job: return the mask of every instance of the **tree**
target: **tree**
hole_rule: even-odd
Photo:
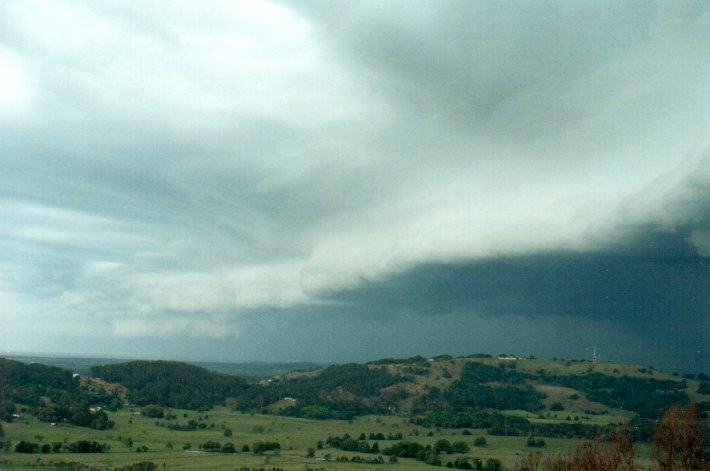
[[[527,457],[522,460],[519,467],[518,466],[518,471],[537,471],[542,460],[543,456],[539,451],[535,453],[529,453]]]
[[[315,456],[315,449],[311,447],[309,448],[308,448],[306,457],[309,458],[314,458]]]
[[[670,408],[665,412],[661,421],[658,425],[653,440],[654,454],[662,471],[689,470],[702,469],[703,449],[703,442],[704,438],[703,427],[697,407],[693,405],[683,407],[676,405]]]
[[[221,448],[221,452],[224,453],[235,453],[236,451],[236,449],[233,443],[229,442],[227,443],[225,443]]]
[[[15,447],[15,453],[28,453],[30,454],[39,452],[39,445],[40,444],[26,441],[22,440]]]
[[[470,448],[466,442],[460,441],[454,441],[451,447],[451,452],[454,453],[464,454],[469,452]]]
[[[497,459],[488,459],[486,462],[485,468],[483,468],[487,471],[502,471],[503,469],[502,463]]]
[[[528,438],[526,443],[528,447],[536,447],[541,448],[545,446],[545,441],[542,439],[537,439],[531,434]]]
[[[435,444],[433,448],[435,453],[448,453],[448,454],[452,453],[452,446],[450,442],[446,439],[439,439]]]
[[[586,443],[579,447],[572,456],[567,469],[577,471],[636,471],[638,468],[635,463],[635,447],[629,438],[628,431],[617,427],[611,434],[606,441],[600,436],[595,441]]]

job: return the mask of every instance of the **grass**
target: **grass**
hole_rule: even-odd
[[[204,413],[181,410],[172,410],[182,425],[194,418],[207,427],[193,431],[175,431],[163,426],[165,422],[133,414],[129,408],[108,415],[117,423],[112,430],[99,431],[62,424],[55,427],[26,415],[19,422],[3,425],[7,438],[15,444],[22,440],[52,444],[56,442],[69,443],[79,440],[93,440],[110,445],[110,452],[100,454],[0,454],[0,469],[26,469],[53,461],[77,462],[105,469],[111,469],[143,461],[153,461],[161,469],[189,470],[193,469],[232,470],[245,466],[255,468],[278,468],[301,471],[307,468],[329,470],[390,469],[413,470],[431,470],[435,468],[412,459],[400,459],[397,465],[378,465],[324,461],[325,455],[350,457],[356,454],[326,447],[316,451],[315,458],[307,458],[307,450],[330,436],[341,436],[347,432],[355,439],[362,433],[403,434],[403,439],[431,445],[443,438],[453,441],[465,441],[472,449],[465,455],[485,460],[492,458],[500,459],[507,468],[513,468],[530,452],[539,450],[526,447],[526,437],[500,437],[486,435],[485,430],[471,430],[471,435],[462,435],[461,430],[431,429],[411,425],[405,417],[383,416],[368,416],[349,421],[317,421],[268,415],[242,414],[224,406]],[[589,401],[583,393],[565,387],[535,384],[535,388],[547,395],[544,403],[547,407],[539,413],[506,410],[506,414],[521,416],[538,423],[571,422],[599,425],[628,421],[629,412],[609,408]],[[528,359],[513,362],[517,371],[535,373],[542,369],[551,374],[568,375],[594,371],[615,376],[624,375],[681,381],[676,377],[635,365]],[[476,360],[495,367],[504,362],[495,358],[483,359],[454,358],[435,362],[428,362],[428,375],[414,375],[415,383],[398,384],[391,388],[404,388],[413,394],[422,394],[430,387],[446,388],[460,376],[465,363]],[[262,440],[277,441],[281,446],[281,451],[259,456],[245,452],[230,454],[199,452],[199,445],[208,441],[232,442],[238,450]],[[546,454],[566,453],[579,446],[582,440],[544,438],[546,445],[541,451]],[[688,381],[688,392],[693,399],[708,400],[708,396],[697,394],[698,381]],[[640,460],[649,460],[651,447],[641,444],[638,449]],[[486,447],[473,447],[473,441],[480,436],[486,436]],[[565,410],[551,412],[548,407],[555,402],[560,402]],[[403,372],[403,365],[385,365],[390,372]],[[399,405],[406,412],[414,398],[410,397]],[[443,465],[461,455],[442,455]],[[393,441],[379,441],[380,450],[392,445]],[[316,372],[300,372],[288,376],[314,375]],[[137,453],[136,448],[146,446],[149,451]],[[233,431],[231,438],[223,435],[226,429]],[[191,445],[189,451],[182,450],[187,443]],[[378,455],[360,454],[368,459]],[[131,446],[125,446],[128,438],[132,441]],[[596,415],[585,413],[592,410]]]
[[[16,444],[21,440],[44,443],[94,440],[111,445],[110,452],[101,454],[27,454],[11,453],[0,455],[1,469],[26,469],[31,466],[52,461],[79,462],[93,466],[109,469],[143,461],[152,461],[161,468],[182,470],[197,469],[232,470],[245,466],[254,467],[279,467],[285,470],[302,470],[306,467],[328,470],[351,470],[380,468],[410,470],[432,470],[432,466],[410,459],[400,459],[398,464],[381,466],[353,463],[341,463],[323,460],[326,454],[336,457],[356,454],[326,447],[316,451],[315,458],[306,458],[307,450],[330,436],[341,436],[347,432],[355,439],[362,433],[402,434],[404,439],[432,445],[442,437],[452,441],[465,441],[472,449],[466,456],[480,458],[484,461],[490,458],[500,459],[506,467],[513,467],[532,450],[526,446],[526,437],[507,437],[487,436],[485,430],[471,430],[471,435],[462,435],[462,430],[430,429],[411,425],[406,418],[386,416],[368,416],[349,421],[316,421],[267,415],[244,414],[222,407],[201,414],[193,411],[174,410],[179,422],[184,423],[192,419],[205,423],[207,428],[189,432],[175,431],[156,424],[156,420],[132,414],[129,409],[109,414],[117,422],[113,430],[99,431],[62,424],[55,427],[27,416],[19,422],[4,425],[6,437]],[[199,445],[209,440],[233,443],[238,450],[261,440],[278,441],[283,448],[278,452],[260,456],[244,452],[230,454],[197,452]],[[581,440],[545,438],[546,446],[542,451],[547,454],[565,453],[581,445]],[[474,447],[473,442],[479,436],[485,436],[487,443],[485,447]],[[441,455],[443,463],[455,460],[459,455]],[[378,442],[381,450],[395,442],[386,440]],[[134,449],[143,445],[150,451],[138,453]],[[232,430],[232,437],[223,437],[224,429]],[[192,445],[191,450],[185,452],[182,447],[188,443]],[[133,445],[127,448],[125,442],[130,437]],[[644,457],[649,453],[642,448],[639,453]],[[372,459],[378,455],[363,455]],[[530,414],[521,411],[511,413]]]

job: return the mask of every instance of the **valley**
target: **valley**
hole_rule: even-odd
[[[539,452],[548,457],[571,454],[581,445],[623,423],[636,444],[636,462],[643,469],[653,469],[652,437],[654,425],[666,409],[676,403],[695,403],[704,412],[710,403],[705,375],[673,375],[636,365],[525,358],[511,360],[482,355],[455,358],[445,355],[432,358],[383,359],[365,364],[334,365],[308,371],[294,371],[252,381],[178,362],[110,362],[89,368],[93,376],[79,376],[56,367],[0,359],[0,400],[3,412],[4,452],[0,453],[1,469],[233,469],[331,470],[388,468],[397,469],[431,469],[432,465],[479,469],[519,469],[526,456]],[[81,445],[92,452],[80,454]]]

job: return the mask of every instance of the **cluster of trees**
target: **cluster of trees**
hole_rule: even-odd
[[[633,432],[634,440],[650,440],[652,433],[649,420],[659,419],[665,410],[673,404],[686,404],[689,399],[685,390],[688,384],[684,381],[660,380],[652,378],[616,377],[591,372],[581,375],[550,375],[541,370],[534,374],[518,372],[514,363],[502,363],[497,366],[486,365],[480,362],[468,362],[463,369],[461,379],[452,383],[448,389],[431,388],[427,394],[417,399],[412,412],[426,415],[414,420],[418,425],[460,428],[486,428],[492,435],[523,435],[533,433],[541,436],[591,439],[600,432],[599,427],[577,423],[541,424],[532,424],[525,419],[504,417],[488,411],[518,409],[534,412],[544,407],[541,401],[545,396],[529,387],[532,380],[577,389],[586,393],[588,399],[612,407],[635,412],[642,420],[636,423]],[[562,404],[555,404],[553,408],[559,410]],[[705,385],[710,383],[702,382],[701,386],[705,391]]]
[[[229,442],[222,444],[219,442],[210,440],[206,442],[199,445],[199,450],[209,452],[234,453],[235,453],[236,449],[233,443]]]
[[[55,442],[51,444],[45,443],[46,444],[26,441],[23,440],[16,444],[14,450],[18,453],[23,453],[30,454],[41,453],[45,454],[52,453],[102,453],[110,451],[110,445],[101,443],[94,441],[81,440],[71,443],[64,444],[60,442]]]
[[[167,415],[171,417],[166,417],[166,412],[164,408],[157,405],[152,404],[144,406],[140,410],[140,414],[145,417],[153,418],[167,418],[168,420],[176,417],[169,413]]]
[[[458,457],[454,462],[448,462],[446,465],[447,468],[480,470],[491,471],[501,471],[503,468],[502,463],[496,459],[488,459],[484,465],[483,461],[479,458]]]
[[[532,433],[528,438],[526,442],[526,446],[531,447],[537,448],[541,448],[545,447],[546,444],[544,440],[540,438],[536,438]]]
[[[371,444],[365,440],[363,433],[360,439],[354,439],[347,433],[342,437],[337,436],[335,437],[328,437],[325,442],[331,447],[345,451],[376,454],[381,452],[378,442]]]
[[[246,381],[235,376],[211,372],[203,368],[181,362],[161,361],[134,361],[125,363],[96,366],[91,366],[91,374],[106,381],[121,384],[129,389],[128,400],[142,407],[151,404],[166,407],[199,410],[207,410],[216,405],[224,405],[227,398],[240,396],[248,387]]]
[[[68,422],[77,426],[86,427],[98,430],[104,430],[112,428],[116,423],[108,418],[108,414],[102,410],[92,410],[85,406],[73,404],[67,405],[61,403],[52,405],[45,407],[38,407],[33,410],[33,413],[40,421],[57,423],[60,422]]]
[[[366,437],[370,440],[378,440],[382,441],[387,440],[400,440],[404,437],[401,432],[389,433],[385,436],[381,431],[376,433],[371,433]],[[360,435],[360,439],[364,439],[364,433]]]
[[[662,416],[664,411],[675,404],[688,404],[689,398],[685,390],[688,386],[685,381],[660,380],[652,378],[642,378],[625,376],[619,377],[610,376],[599,373],[590,373],[583,375],[550,375],[540,372],[539,380],[549,383],[576,389],[586,393],[588,399],[612,407],[632,411],[645,418],[658,419]]]
[[[398,433],[385,435],[381,433],[370,433],[369,436],[362,432],[357,440],[347,433],[342,436],[329,437],[324,441],[328,446],[345,451],[376,454],[381,452],[380,446],[377,440],[402,440],[402,434]],[[464,453],[468,451],[469,447],[465,442],[459,441],[452,444],[445,440],[441,440],[433,447],[437,452],[456,453]],[[318,442],[317,448],[322,448],[322,442]],[[372,444],[368,441],[375,441]]]
[[[340,462],[347,462],[369,464],[384,464],[385,462],[384,458],[381,456],[374,458],[368,458],[356,455],[349,458],[347,456],[343,456],[335,458],[335,461]]]
[[[440,456],[441,454],[462,453],[468,453],[469,447],[464,441],[459,441],[452,443],[445,439],[440,439],[433,446],[429,445],[424,446],[419,443],[411,441],[404,441],[398,442],[382,450],[382,453],[387,456],[393,456],[401,458],[414,458],[425,463],[441,467],[442,463]]]
[[[154,471],[158,470],[158,465],[153,462],[147,461],[140,462],[124,466],[115,469],[114,471]]]
[[[614,428],[609,425],[605,426],[586,424],[577,422],[571,423],[533,423],[525,418],[516,416],[508,416],[494,412],[467,412],[435,411],[428,415],[411,418],[410,422],[424,427],[469,428],[486,429],[489,435],[504,436],[522,436],[533,434],[540,437],[553,438],[585,439],[590,441],[600,434],[607,434]],[[636,417],[629,422],[629,433],[634,441],[651,441],[653,434],[653,424],[652,420]]]
[[[525,373],[517,372],[515,363],[500,363],[497,367],[484,364],[480,362],[469,362],[464,366],[461,379],[465,382],[474,384],[483,383],[498,383],[514,385],[519,385],[524,384],[526,380],[535,377]]]
[[[437,388],[431,388],[428,394],[418,399],[413,410],[417,412],[429,412],[439,410],[443,410],[459,412],[467,412],[485,409],[496,409],[500,410],[515,409],[521,409],[533,412],[543,408],[541,401],[545,395],[532,389],[525,381],[533,376],[515,371],[512,364],[502,364],[498,367],[491,366],[478,362],[472,362],[465,364],[460,379],[453,382],[447,390],[443,391]]]
[[[298,401],[280,412],[284,415],[316,419],[348,419],[371,413],[387,413],[392,398],[383,398],[380,393],[383,388],[412,379],[406,376],[388,373],[385,368],[371,368],[366,365],[351,364],[330,366],[314,376],[287,379],[268,385],[249,385],[241,378],[211,372],[203,368],[179,362],[155,361],[135,361],[124,363],[90,367],[92,375],[110,382],[122,384],[128,389],[128,400],[142,407],[141,413],[147,417],[164,418],[164,407],[206,410],[218,404],[225,404],[227,398],[235,398],[240,410],[259,410],[286,397],[295,397]],[[102,430],[113,427],[113,423],[102,409],[116,410],[122,402],[115,392],[111,393],[84,385],[67,370],[43,365],[30,365],[0,358],[0,420],[12,421],[16,403],[30,406],[34,415],[47,422],[65,422]],[[176,422],[167,426],[175,430],[195,430],[203,424],[196,423],[180,424]]]
[[[504,386],[492,386],[468,383],[460,380],[453,383],[446,394],[447,401],[454,410],[473,410],[487,408],[501,410],[520,409],[532,412],[539,410],[544,407],[541,402],[545,395],[536,391],[530,387]]]
[[[402,458],[415,458],[419,452],[423,450],[425,447],[417,442],[407,441],[402,441],[394,444],[388,447],[383,450],[383,454],[390,456],[396,456]]]
[[[318,419],[351,419],[359,415],[387,413],[392,399],[383,397],[381,392],[383,388],[402,382],[410,381],[411,377],[390,373],[384,368],[370,368],[366,365],[356,364],[346,364],[327,367],[315,375],[292,378],[285,378],[267,385],[254,384],[237,398],[238,408],[243,411],[252,410],[259,410],[286,397],[294,398],[295,402],[279,411],[282,415]]]
[[[525,418],[516,416],[509,416],[494,412],[467,412],[435,411],[428,415],[411,418],[410,422],[424,427],[471,428],[486,429],[488,434],[500,436],[518,436],[530,434],[553,438],[581,438],[590,439],[594,437],[605,428],[594,425],[578,423],[532,423]]]
[[[33,407],[37,407],[45,405],[41,397],[52,397],[66,394],[75,395],[79,394],[79,380],[73,377],[71,372],[55,367],[38,364],[28,364],[12,360],[0,358],[0,402],[11,401],[15,403],[20,403]]]
[[[350,420],[358,416],[373,414],[382,414],[387,413],[386,407],[379,401],[346,400],[319,400],[316,398],[309,398],[287,407],[280,410],[279,414],[284,416],[299,417],[308,419],[319,420],[335,419],[338,420]],[[318,403],[304,406],[303,402]]]
[[[121,402],[116,392],[110,393],[102,388],[89,384],[83,384],[68,371],[60,368],[38,364],[29,364],[0,358],[0,421],[13,422],[17,403],[26,406],[31,414],[46,422],[68,422],[74,425],[102,430],[110,428],[115,424],[102,409],[115,410],[120,406]]]
[[[490,413],[481,411],[467,412],[460,412],[436,410],[424,416],[417,416],[410,419],[411,423],[424,427],[465,428],[471,428],[488,429],[500,423],[504,423],[511,421],[527,420],[517,417],[513,417],[505,416],[499,413]]]
[[[14,419],[14,415],[16,412],[16,408],[15,403],[8,399],[0,401],[0,421],[8,422],[12,422]],[[3,394],[0,392],[0,396]]]
[[[252,450],[255,455],[261,455],[266,452],[271,451],[276,451],[282,449],[279,443],[275,441],[261,441],[256,443],[252,445]]]
[[[186,424],[182,424],[178,422],[170,423],[167,424],[166,427],[171,430],[178,431],[194,431],[200,429],[206,429],[208,425],[204,422],[200,422],[194,419],[190,419]]]
[[[11,442],[7,440],[4,439],[4,437],[5,433],[1,422],[0,424],[0,451],[6,450],[10,451],[9,450],[11,447]]]

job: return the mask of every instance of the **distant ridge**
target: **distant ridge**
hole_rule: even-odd
[[[324,365],[311,362],[217,362],[185,361],[184,363],[190,364],[204,368],[214,372],[239,376],[251,381],[280,375],[294,371],[306,371],[319,368]],[[98,365],[106,365],[123,363],[132,360],[128,359],[91,357],[24,355],[4,355],[5,358],[26,363],[35,363],[62,368],[84,376],[89,376],[91,366]]]

